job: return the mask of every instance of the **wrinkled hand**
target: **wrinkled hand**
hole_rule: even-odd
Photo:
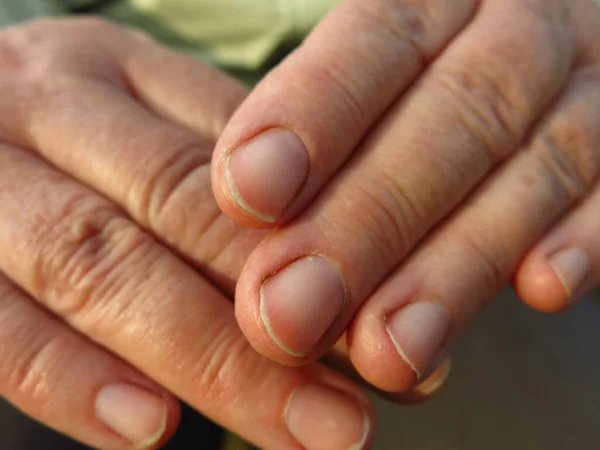
[[[143,36],[100,21],[86,20],[50,20],[12,27],[0,33],[0,248],[0,394],[35,418],[94,447],[121,449],[160,446],[177,426],[179,406],[173,393],[215,420],[265,448],[345,449],[371,439],[374,419],[370,403],[352,382],[319,364],[291,370],[256,354],[239,330],[228,298],[244,261],[265,233],[241,230],[220,213],[210,189],[210,161],[214,144],[230,115],[247,94],[246,89],[209,67],[160,47]]]
[[[296,366],[321,356],[353,321],[347,337],[351,359],[364,378],[384,389],[401,392],[442,361],[454,339],[496,292],[512,278],[523,301],[545,312],[566,308],[600,282],[600,188],[596,181],[600,166],[600,10],[592,0],[401,0],[347,0],[321,23],[303,45],[259,85],[237,112],[220,139],[213,160],[213,187],[222,210],[239,223],[259,227],[288,224],[271,235],[253,252],[241,276],[236,295],[236,313],[240,326],[254,347],[272,359]]]

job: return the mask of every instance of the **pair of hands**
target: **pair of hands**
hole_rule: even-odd
[[[345,377],[316,363],[347,328],[349,356],[358,373],[374,386],[392,392],[405,392],[443,360],[455,336],[511,276],[523,300],[542,311],[563,309],[599,282],[600,244],[593,233],[600,221],[600,191],[594,186],[600,160],[600,13],[592,1],[526,0],[365,2],[349,0],[327,17],[302,46],[251,93],[220,72],[161,47],[141,35],[97,20],[44,21],[3,30],[0,40],[0,138],[0,238],[1,242],[0,393],[27,413],[77,439],[102,448],[158,447],[175,429],[179,412],[173,393],[218,422],[265,448],[359,448],[373,437],[374,412],[362,391]],[[272,233],[249,228],[286,224]],[[426,384],[404,398],[431,391]],[[213,188],[220,206],[240,227],[222,214],[212,194]],[[235,315],[230,301],[237,280]]]

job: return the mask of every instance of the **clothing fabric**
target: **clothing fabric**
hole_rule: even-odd
[[[207,49],[220,64],[253,70],[260,68],[277,49],[286,42],[296,42],[302,39],[321,19],[332,8],[342,0],[153,0],[130,0],[131,4],[141,12],[154,18],[171,29],[185,39]]]
[[[230,69],[254,71],[264,66],[282,46],[290,47],[300,42],[328,11],[343,0],[117,0],[23,0],[31,3],[44,4],[47,12],[53,14],[88,13],[101,15],[116,21],[143,29],[170,46],[197,55],[208,61]]]

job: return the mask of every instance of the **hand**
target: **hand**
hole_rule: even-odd
[[[60,431],[97,448],[156,448],[169,437],[178,422],[178,396],[216,421],[265,448],[339,449],[370,441],[374,427],[373,410],[363,393],[346,378],[318,364],[292,370],[269,361],[252,350],[237,326],[230,301],[221,291],[231,295],[243,261],[265,233],[240,230],[221,214],[210,191],[209,164],[216,137],[248,91],[226,76],[193,60],[164,49],[142,35],[96,20],[45,20],[0,31],[0,249],[0,394],[25,412]],[[218,291],[201,273],[220,286]]]
[[[236,315],[243,331],[255,348],[272,359],[291,365],[304,364],[322,355],[353,321],[347,336],[351,360],[369,382],[394,393],[408,388],[442,360],[452,342],[493,295],[512,278],[523,301],[545,312],[566,308],[600,282],[599,189],[596,181],[600,166],[600,11],[592,0],[468,0],[346,1],[325,19],[299,49],[264,80],[239,109],[221,137],[213,158],[213,187],[221,208],[238,223],[258,227],[288,224],[262,242],[247,261],[236,293]]]

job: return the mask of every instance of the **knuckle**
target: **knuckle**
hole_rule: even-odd
[[[286,99],[290,97],[290,88],[304,90],[308,87],[313,87],[313,91],[327,93],[327,98],[334,98],[335,102],[330,105],[336,108],[339,117],[344,119],[348,126],[353,128],[362,123],[368,115],[368,105],[366,101],[370,97],[361,95],[361,90],[367,88],[363,85],[357,84],[355,78],[349,73],[344,60],[337,50],[327,47],[309,48],[301,46],[300,51],[311,53],[305,58],[298,58],[290,60],[290,64],[303,64],[298,70],[288,67],[287,70],[295,73],[292,86],[289,78],[283,71],[271,85],[272,93],[275,98]],[[323,60],[327,61],[327,65],[319,62]]]
[[[506,252],[501,252],[494,251],[494,246],[490,244],[489,230],[492,227],[471,227],[466,230],[461,231],[456,231],[453,236],[454,242],[458,242],[462,252],[464,252],[464,260],[469,262],[469,270],[476,271],[478,283],[481,283],[478,297],[485,299],[491,299],[500,289],[504,287],[509,280],[509,271],[507,268],[511,262],[506,259]]]
[[[586,121],[575,121],[567,116],[554,119],[560,121],[560,125],[551,127],[540,134],[538,138],[532,143],[532,150],[537,159],[542,165],[545,171],[551,178],[554,185],[558,186],[561,192],[565,194],[569,202],[574,202],[583,197],[596,177],[598,170],[597,152],[600,142],[598,138],[598,126]]]
[[[368,2],[355,2],[363,17],[373,22],[375,30],[379,32],[384,31],[401,46],[408,46],[419,58],[423,66],[431,59],[435,45],[431,42],[430,21],[427,12],[429,2],[421,2],[417,5],[404,5],[400,8],[393,2],[372,1]]]
[[[228,408],[230,404],[235,404],[244,394],[243,387],[261,384],[256,375],[262,371],[258,370],[257,364],[260,359],[251,357],[254,352],[248,341],[237,330],[230,327],[225,327],[216,334],[209,345],[203,349],[203,353],[197,359],[197,363],[192,370],[194,381],[194,385],[198,387],[198,394],[215,408]],[[255,379],[259,383],[254,383]]]
[[[355,191],[343,202],[349,209],[348,213],[353,217],[353,226],[356,236],[365,241],[365,248],[371,249],[377,261],[382,262],[388,266],[396,263],[399,257],[408,253],[419,231],[420,225],[425,223],[425,214],[403,186],[399,184],[395,177],[386,175],[383,171],[376,182],[357,185]],[[356,214],[356,205],[360,205],[361,214]]]
[[[151,237],[140,230],[112,206],[105,205],[83,206],[86,202],[81,199],[75,199],[67,205],[54,223],[41,223],[36,231],[33,246],[36,251],[33,256],[33,278],[37,296],[61,316],[72,318],[76,315],[86,313],[90,314],[99,312],[112,300],[116,301],[119,296],[128,286],[128,280],[133,279],[130,262],[145,257],[153,241]],[[122,295],[121,302],[133,302],[127,295]]]
[[[368,117],[368,112],[365,108],[363,99],[359,91],[345,71],[340,65],[336,65],[334,61],[339,61],[336,59],[329,64],[320,68],[320,71],[314,72],[317,77],[320,72],[325,79],[329,81],[329,85],[333,86],[341,95],[339,97],[342,101],[342,108],[346,113],[351,112],[350,116],[354,118],[354,123],[360,123],[360,118]]]
[[[374,94],[378,88],[376,76],[358,78],[359,72],[349,70],[346,56],[336,46],[314,45],[307,43],[298,48],[296,57],[285,60],[269,77],[269,82],[260,84],[257,89],[265,97],[287,109],[287,104],[300,93],[308,91],[320,93],[314,102],[304,104],[299,118],[313,126],[313,118],[322,113],[324,103],[331,113],[322,119],[331,126],[335,125],[354,133],[361,129],[365,120],[374,120]]]
[[[163,150],[152,153],[160,156],[160,160],[142,176],[138,176],[129,192],[129,200],[130,208],[141,221],[153,229],[163,231],[171,229],[175,223],[181,233],[181,223],[187,223],[190,208],[198,203],[198,184],[203,178],[198,176],[199,172],[208,171],[211,157],[210,152],[204,151],[202,146],[195,140],[190,143],[187,139],[183,144],[168,152]],[[192,223],[192,227],[197,227],[198,223]],[[173,142],[174,138],[166,141]],[[170,155],[166,159],[163,155]],[[194,233],[199,231],[195,228]]]
[[[572,84],[566,91],[540,127],[528,149],[542,166],[544,173],[548,175],[553,186],[571,202],[577,201],[585,195],[596,179],[600,170],[600,159],[597,154],[600,147],[600,126],[596,119],[600,113],[600,71],[597,66],[578,70],[573,76]]]
[[[15,298],[23,295],[20,290],[7,279],[2,279],[0,285],[3,306],[0,312],[0,393],[14,400],[21,398],[29,402],[42,401],[53,388],[48,381],[52,376],[60,371],[73,355],[66,334],[62,333],[51,333],[52,329],[47,327],[48,322],[41,323],[30,316],[32,305],[24,298]]]
[[[50,336],[45,339],[40,339],[39,335],[33,333],[38,330],[30,329],[27,336],[25,341],[19,341],[26,346],[19,346],[13,357],[3,363],[8,366],[9,374],[6,389],[13,395],[35,402],[44,400],[52,392],[54,387],[50,381],[52,374],[60,373],[61,368],[65,366],[71,355],[66,335],[58,334]]]
[[[433,78],[434,83],[453,103],[460,125],[481,144],[489,160],[494,164],[508,156],[509,152],[515,149],[522,138],[523,131],[519,128],[523,116],[522,109],[515,104],[506,93],[511,91],[505,87],[491,72],[482,68],[473,69],[465,67],[447,67],[437,72]]]

